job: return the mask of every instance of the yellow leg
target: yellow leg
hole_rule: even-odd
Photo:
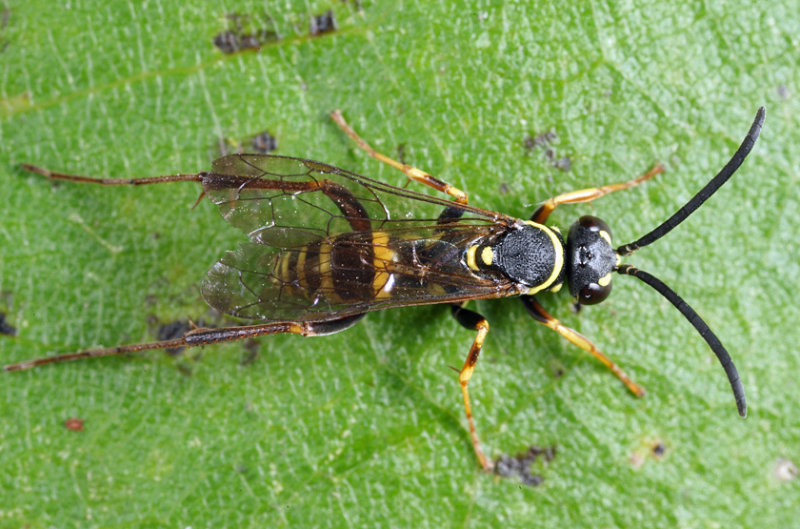
[[[598,187],[583,189],[562,194],[547,200],[534,214],[532,218],[533,221],[541,224],[545,222],[549,216],[559,205],[566,204],[571,204],[591,201],[612,192],[630,188],[652,178],[664,170],[662,164],[657,164],[647,172],[640,176],[630,181]]]
[[[489,330],[489,323],[485,318],[476,312],[464,309],[460,303],[451,304],[452,314],[463,327],[478,331],[462,368],[459,372],[459,382],[461,387],[471,439],[476,456],[482,468],[487,471],[491,471],[493,466],[484,455],[474,422],[468,389],[468,384],[474,372],[482,346]]]
[[[535,319],[549,328],[557,332],[566,339],[583,350],[591,354],[612,371],[626,386],[632,393],[638,397],[643,397],[646,393],[643,387],[634,382],[624,371],[605,355],[586,337],[574,330],[564,325],[558,320],[545,311],[541,305],[531,296],[522,296],[521,299],[528,310]]]
[[[478,332],[463,366],[459,374],[459,382],[461,387],[464,403],[466,416],[468,423],[472,442],[475,453],[482,468],[487,471],[492,470],[492,465],[487,459],[482,450],[481,445],[474,422],[468,390],[468,383],[471,378],[478,360],[482,346],[489,329],[489,325],[487,320],[483,319],[477,323],[476,328]]]
[[[455,187],[434,177],[428,173],[409,165],[394,160],[376,151],[360,137],[357,134],[346,122],[340,110],[336,110],[331,113],[331,117],[338,126],[350,137],[356,142],[359,147],[365,151],[372,157],[401,171],[409,177],[410,179],[438,190],[454,197],[455,201],[461,204],[467,204],[468,200],[466,193]]]

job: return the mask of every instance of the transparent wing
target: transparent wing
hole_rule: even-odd
[[[209,305],[234,316],[257,320],[319,321],[391,307],[511,295],[515,287],[502,278],[479,277],[461,263],[460,253],[467,242],[507,228],[515,219],[492,212],[392,186],[326,164],[294,158],[263,155],[236,154],[215,160],[211,172],[201,176],[206,195],[218,205],[224,218],[248,234],[250,242],[224,255],[210,272],[201,289]],[[435,222],[444,208],[463,210],[461,217],[442,226]]]
[[[327,164],[290,157],[250,154],[234,154],[217,159],[212,165],[212,172],[204,174],[202,178],[205,193],[218,207],[226,220],[246,233],[253,242],[280,248],[298,247],[320,238],[350,231],[368,231],[433,225],[443,209],[449,207],[463,210],[462,218],[457,222],[479,224],[513,222],[509,217],[470,206],[460,205],[448,200],[391,186]]]
[[[368,233],[353,232],[331,239],[324,239],[299,248],[277,248],[250,242],[242,244],[239,249],[227,253],[211,270],[202,287],[202,293],[208,303],[223,312],[242,318],[258,320],[321,321],[366,312],[401,306],[461,301],[468,299],[502,297],[519,293],[517,285],[499,276],[476,275],[460,261],[464,245],[478,236],[488,235],[497,228],[448,227],[443,234],[439,226]],[[307,265],[310,253],[323,256],[312,266]],[[319,247],[328,245],[327,250],[319,251]],[[327,272],[318,274],[320,268]]]

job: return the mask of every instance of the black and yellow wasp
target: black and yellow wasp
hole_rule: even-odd
[[[335,122],[373,157],[404,172],[411,179],[452,196],[453,201],[392,186],[319,162],[280,156],[235,153],[216,160],[209,172],[129,179],[102,179],[58,173],[25,164],[23,168],[51,178],[105,185],[136,185],[183,181],[200,182],[204,194],[217,205],[224,219],[245,232],[250,240],[224,255],[211,269],[200,290],[207,303],[222,312],[253,323],[245,326],[194,329],[177,339],[99,349],[48,357],[5,366],[10,371],[81,358],[107,356],[152,349],[196,346],[279,333],[293,333],[305,336],[325,335],[349,328],[370,311],[414,305],[448,303],[459,324],[478,331],[459,376],[473,447],[483,469],[493,467],[483,454],[473,421],[467,386],[490,326],[483,316],[462,306],[468,300],[518,296],[534,318],[603,362],[639,397],[645,393],[587,339],[548,314],[534,298],[539,291],[558,291],[565,283],[578,304],[595,304],[609,296],[612,272],[636,276],[667,298],[693,325],[715,353],[726,372],[741,416],[746,414],[744,391],[731,357],[701,318],[676,294],[655,277],[621,262],[621,258],[661,237],[685,219],[731,177],[753,147],[766,116],[762,107],[745,139],[728,164],[698,194],[659,227],[636,241],[613,249],[610,228],[597,217],[584,216],[572,225],[565,240],[557,228],[544,223],[559,204],[586,202],[645,181],[662,171],[660,164],[632,181],[562,194],[544,202],[528,221],[468,205],[466,194],[424,172],[377,153],[349,127],[338,110],[331,115]]]

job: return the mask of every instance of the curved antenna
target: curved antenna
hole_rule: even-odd
[[[765,107],[759,107],[755,119],[742,143],[731,159],[713,179],[685,205],[663,223],[650,232],[634,242],[620,246],[616,251],[621,255],[629,255],[638,249],[652,243],[665,235],[683,221],[717,191],[735,172],[740,166],[753,147],[755,142],[759,135],[765,119]]]
[[[717,337],[700,317],[682,298],[659,279],[630,265],[622,264],[615,269],[619,274],[635,276],[650,286],[674,305],[681,313],[695,328],[707,343],[719,360],[727,376],[734,395],[739,415],[744,418],[747,413],[747,408],[744,389],[737,370],[731,357]]]

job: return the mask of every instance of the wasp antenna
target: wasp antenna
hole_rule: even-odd
[[[754,121],[749,131],[741,144],[731,159],[723,168],[707,185],[666,221],[653,230],[636,241],[619,247],[617,253],[624,256],[629,255],[638,249],[658,240],[682,222],[718,190],[737,170],[752,149],[759,135],[765,119],[765,109],[762,105],[758,110]]]
[[[744,389],[737,370],[729,354],[717,337],[700,317],[682,298],[659,279],[650,274],[630,265],[622,264],[617,267],[616,271],[621,274],[635,276],[654,289],[674,305],[681,313],[695,328],[707,343],[719,360],[727,376],[733,391],[739,415],[744,418],[748,414]]]

